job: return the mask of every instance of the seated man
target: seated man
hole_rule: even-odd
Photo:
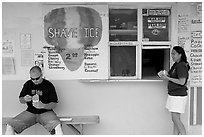
[[[52,83],[42,77],[42,72],[40,67],[36,66],[35,66],[30,69],[30,77],[31,79],[26,82],[23,87],[21,93],[20,91],[19,99],[20,103],[24,104],[26,103],[28,107],[27,108],[27,109],[12,119],[7,123],[7,126],[5,134],[8,135],[14,135],[15,133],[19,134],[24,130],[29,127],[37,123],[40,123],[48,131],[52,134],[54,130],[55,135],[61,135],[63,134],[60,120],[59,119],[53,110],[58,102],[58,98],[56,93],[55,88]]]

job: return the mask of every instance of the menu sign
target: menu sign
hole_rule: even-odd
[[[44,33],[45,63],[45,76],[50,79],[104,79],[108,78],[108,36],[106,35],[108,32],[108,9],[107,5],[67,5],[60,7],[51,7],[54,5],[47,5],[43,11],[44,19]]]
[[[51,70],[65,70],[65,66],[62,65],[62,62],[60,58],[58,53],[54,47],[51,47],[47,49],[48,51],[47,55],[48,55],[47,59],[48,65],[48,69]]]
[[[190,69],[191,73],[191,85],[202,85],[202,31],[195,31],[191,32],[191,48],[190,59],[191,71]]]

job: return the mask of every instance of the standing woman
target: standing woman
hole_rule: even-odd
[[[171,68],[168,73],[165,73],[165,71],[160,71],[159,74],[162,78],[168,80],[168,96],[166,104],[166,107],[171,113],[172,120],[174,125],[173,126],[173,131],[174,135],[180,135],[178,134],[185,135],[186,135],[186,131],[184,126],[180,118],[180,114],[185,112],[185,108],[187,101],[187,83],[189,75],[188,72],[190,68],[189,63],[188,65],[187,58],[185,52],[183,48],[179,46],[175,46],[172,50],[171,55],[174,62],[173,66]]]

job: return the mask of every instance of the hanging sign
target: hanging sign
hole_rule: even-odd
[[[169,16],[170,14],[170,10],[168,9],[149,9],[148,12],[149,15],[158,16]]]
[[[168,9],[143,9],[143,33],[144,33],[143,37],[143,41],[168,41],[169,39],[168,26],[169,28],[169,20],[168,18],[170,14],[170,10]]]

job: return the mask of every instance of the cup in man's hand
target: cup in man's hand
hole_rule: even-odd
[[[32,97],[33,102],[38,102],[39,100],[39,94],[38,96],[37,94]]]

